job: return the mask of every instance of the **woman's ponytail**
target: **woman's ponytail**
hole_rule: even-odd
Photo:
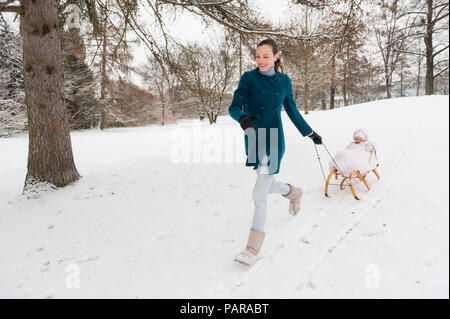
[[[281,64],[281,61],[279,57],[275,62],[275,70],[277,70],[279,72],[284,73],[283,68]],[[281,68],[281,72],[280,70]]]

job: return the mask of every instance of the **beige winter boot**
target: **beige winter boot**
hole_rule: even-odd
[[[289,211],[290,214],[295,215],[299,212],[301,205],[300,200],[302,196],[303,192],[302,189],[295,187],[287,182],[291,190],[290,191],[287,195],[282,195],[290,200]]]
[[[246,249],[239,254],[234,260],[237,262],[246,266],[252,266],[258,259],[258,254],[261,248],[263,240],[265,236],[265,232],[258,232],[252,228],[250,231]]]

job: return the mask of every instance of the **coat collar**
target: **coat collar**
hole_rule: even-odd
[[[271,78],[274,80],[277,80],[279,76],[280,72],[275,69],[275,75],[271,76],[266,76],[260,73],[259,71],[259,67],[257,67],[252,71],[255,71],[260,77],[260,78],[264,79]]]

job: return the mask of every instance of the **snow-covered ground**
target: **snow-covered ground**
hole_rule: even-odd
[[[260,261],[249,270],[233,261],[234,256],[245,247],[253,211],[251,192],[256,175],[252,169],[244,166],[243,136],[239,125],[227,116],[219,118],[218,124],[211,127],[198,121],[182,121],[175,125],[71,132],[75,162],[83,179],[60,190],[49,189],[38,196],[21,193],[26,172],[27,134],[0,140],[0,298],[79,298],[83,297],[168,298],[319,298],[449,298],[449,109],[448,96],[402,98],[372,102],[329,111],[312,112],[305,118],[323,138],[328,149],[334,153],[344,148],[351,140],[353,131],[361,126],[368,130],[370,139],[377,143],[381,178],[378,182],[373,174],[368,177],[372,188],[368,193],[360,182],[356,189],[362,200],[356,202],[348,188],[342,191],[332,185],[330,199],[323,195],[324,182],[313,144],[309,138],[303,138],[283,112],[286,142],[286,150],[277,179],[299,185],[305,190],[300,214],[295,217],[288,214],[288,201],[279,195],[269,195],[269,213]],[[329,158],[323,148],[318,146],[322,162],[326,168]]]

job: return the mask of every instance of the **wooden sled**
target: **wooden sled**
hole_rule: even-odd
[[[372,172],[375,174],[378,180],[380,179],[380,176],[376,169],[376,168],[363,174],[361,174],[359,170],[355,170],[350,173],[348,177],[344,176],[337,171],[336,169],[332,171],[331,171],[326,180],[325,191],[325,196],[327,197],[331,197],[328,193],[328,187],[331,179],[333,175],[335,176],[335,180],[338,180],[339,176],[341,176],[342,180],[340,184],[340,189],[343,190],[344,188],[344,183],[347,179],[349,183],[351,191],[353,195],[356,200],[360,200],[356,194],[353,183],[353,178],[357,178],[364,183],[367,188],[367,191],[371,190],[370,189],[369,183],[367,182],[366,178],[369,173]],[[376,151],[373,152],[375,155],[376,158]],[[375,165],[378,167],[379,165],[380,164]],[[372,153],[371,155],[370,159],[372,157]]]

